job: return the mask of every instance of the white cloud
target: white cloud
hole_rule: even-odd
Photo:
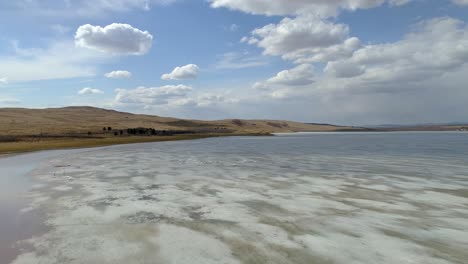
[[[421,22],[401,40],[396,42],[363,46],[347,58],[329,62],[322,73],[316,72],[310,83],[303,86],[294,86],[295,82],[272,85],[278,80],[289,79],[279,77],[291,75],[289,71],[259,83],[256,88],[270,88],[259,92],[254,98],[260,98],[256,104],[259,108],[264,105],[263,111],[288,108],[287,116],[276,110],[276,114],[286,119],[288,115],[298,118],[320,121],[367,124],[400,122],[404,123],[419,122],[441,122],[467,120],[468,112],[464,101],[468,100],[468,93],[466,89],[468,62],[468,25],[460,20],[444,17]],[[306,107],[308,114],[303,114]]]
[[[3,77],[1,78],[0,79],[0,85],[3,84],[8,84],[8,79],[4,77]]]
[[[343,88],[363,90],[370,92],[374,91],[381,92],[395,92],[404,91],[410,87],[416,87],[425,88],[414,84],[431,79],[437,78],[447,73],[457,70],[468,62],[468,26],[462,21],[450,18],[438,18],[420,23],[413,32],[409,33],[403,40],[393,43],[366,46],[356,51],[352,57],[334,62],[329,62],[324,71],[329,75],[325,82],[329,87],[333,86]]]
[[[463,6],[467,6],[468,4],[468,0],[450,0],[455,4]]]
[[[265,57],[261,56],[254,56],[248,53],[230,52],[224,54],[220,56],[220,60],[216,63],[215,68],[218,69],[240,69],[256,67],[263,66],[267,64],[268,62]]]
[[[0,56],[0,72],[9,78],[10,82],[73,78],[94,76],[96,74],[98,65],[109,62],[110,58],[104,54],[88,50],[76,48],[73,42],[69,41],[58,41],[45,48],[21,48],[15,41],[13,47],[14,50],[11,55],[4,56]]]
[[[251,37],[242,38],[242,41],[259,47],[264,49],[264,55],[280,56],[284,59],[294,61],[298,63],[324,62],[350,56],[361,44],[358,38],[349,38],[349,26],[342,24],[335,24],[310,15],[308,16],[301,16],[294,18],[285,18],[278,24],[271,24],[254,30]]]
[[[406,35],[402,40],[392,43],[362,46],[346,56],[336,57],[326,60],[327,64],[322,75],[317,76],[307,73],[307,68],[303,64],[292,70],[281,72],[276,76],[267,80],[256,83],[255,88],[269,88],[271,96],[281,99],[304,96],[318,90],[325,94],[332,91],[340,91],[344,93],[360,94],[367,93],[396,93],[405,92],[412,89],[424,89],[427,85],[426,81],[439,78],[448,73],[458,70],[468,63],[468,26],[462,21],[446,17],[424,21],[413,27],[413,31]],[[279,54],[288,49],[283,45],[279,45],[270,48],[269,53]],[[285,38],[274,38],[282,41],[270,41],[270,43],[277,44],[288,40]],[[300,84],[304,84],[302,89],[293,89]],[[288,30],[282,30],[283,35]],[[299,47],[295,43],[291,46]],[[301,59],[307,61],[306,57]]]
[[[124,24],[114,23],[104,27],[89,25],[91,24],[84,25],[79,27],[75,35],[75,42],[77,46],[91,49],[106,53],[118,55],[142,55],[147,53],[150,49],[152,45],[153,37],[149,32],[140,30],[131,26],[132,25]]]
[[[312,63],[333,61],[351,56],[354,52],[356,50],[362,46],[361,42],[358,38],[354,37],[350,37],[343,42],[338,44],[332,45],[328,47],[318,48],[306,48],[299,50],[294,51],[283,55],[283,59],[292,61],[295,63]]]
[[[189,86],[181,85],[167,85],[160,87],[140,87],[133,89],[117,89],[116,92],[115,103],[119,105],[120,104],[127,104],[143,106],[144,107],[160,105],[167,105],[172,100],[177,100],[185,97],[193,89]]]
[[[348,78],[358,76],[364,73],[365,71],[365,67],[361,65],[357,65],[352,63],[341,61],[337,62],[329,62],[325,68],[324,71],[329,74],[337,78]]]
[[[185,111],[190,112],[197,107],[197,111],[209,109],[215,109],[238,103],[239,99],[231,94],[229,91],[219,92],[217,93],[200,91],[196,93],[190,86],[182,85],[167,85],[160,87],[138,87],[134,89],[117,89],[114,104],[115,107],[130,109],[142,109],[146,110],[153,109],[162,112],[169,111],[168,114],[173,115],[174,111]]]
[[[302,86],[312,84],[315,80],[315,76],[314,69],[313,65],[307,64],[299,65],[292,69],[279,72],[277,75],[263,82],[257,82],[254,86],[254,88],[259,89],[265,89],[269,88],[273,86]]]
[[[207,93],[203,93],[197,96],[184,97],[170,102],[169,106],[178,107],[196,107],[201,108],[216,107],[220,106],[221,107],[230,104],[238,103],[240,101],[236,98],[233,98],[224,94]]]
[[[88,87],[82,89],[77,93],[80,95],[84,95],[97,94],[101,94],[105,93],[101,90]]]
[[[104,76],[108,78],[118,79],[127,78],[131,78],[132,76],[132,74],[128,71],[116,70],[118,71],[114,71],[106,73]]]
[[[164,74],[161,77],[162,80],[179,80],[196,79],[198,76],[199,71],[199,67],[197,65],[193,64],[188,64],[188,65],[177,67],[170,73]]]
[[[284,16],[289,15],[308,14],[312,14],[324,17],[333,16],[337,15],[340,10],[352,10],[372,8],[387,3],[391,5],[401,5],[409,2],[412,0],[328,0],[273,0],[208,0],[213,8],[219,8],[223,7],[248,13],[266,15],[280,15]]]

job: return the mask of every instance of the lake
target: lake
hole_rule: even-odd
[[[83,150],[42,152],[0,159],[0,178],[2,197],[0,212],[2,216],[0,231],[8,233],[0,242],[1,263],[265,263],[435,263],[466,263],[468,254],[468,132],[399,132],[395,133],[316,133],[282,134],[272,137],[232,137],[185,141],[127,145]]]

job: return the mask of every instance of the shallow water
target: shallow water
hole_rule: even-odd
[[[335,133],[331,134],[298,134],[273,137],[241,137],[119,146],[66,154],[47,159],[32,171],[33,187],[27,193],[22,213],[44,212],[43,221],[48,230],[20,242],[17,246],[23,250],[12,263],[466,263],[468,243],[468,137],[466,133]]]
[[[41,211],[37,210],[33,212],[22,212],[21,209],[28,205],[30,201],[27,197],[28,190],[35,184],[34,180],[27,174],[42,162],[65,153],[69,154],[78,152],[78,150],[72,150],[70,151],[47,151],[30,154],[7,156],[0,158],[0,245],[0,263],[7,263],[18,255],[19,249],[14,243],[20,239],[25,239],[30,237],[31,235],[46,231],[47,227],[42,220],[43,216]]]

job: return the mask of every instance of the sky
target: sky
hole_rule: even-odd
[[[244,118],[249,119],[283,119],[308,122],[360,125],[461,122],[468,122],[468,0],[138,0],[0,0],[0,107],[44,108],[70,106],[93,106],[131,112],[183,118],[206,119]]]

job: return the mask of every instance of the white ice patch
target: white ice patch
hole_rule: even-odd
[[[192,149],[194,143],[175,142],[162,144],[127,146],[108,148],[50,161],[36,175],[37,184],[29,196],[33,201],[24,211],[39,209],[45,211],[50,231],[23,243],[33,252],[26,251],[15,260],[14,264],[45,263],[219,263],[260,262],[278,264],[309,264],[314,257],[339,264],[370,263],[429,263],[434,264],[461,263],[468,258],[468,226],[465,221],[468,217],[468,198],[463,197],[468,185],[459,175],[468,169],[458,164],[452,173],[447,165],[441,169],[441,162],[420,159],[410,162],[406,159],[394,160],[384,157],[336,157],[316,155],[259,155],[255,152],[245,154],[241,148],[221,154],[206,151],[206,145],[201,149]],[[421,172],[444,173],[444,177],[423,177]],[[445,189],[445,192],[434,191],[438,188]]]
[[[162,261],[161,263],[180,263],[203,264],[241,264],[238,260],[234,258],[229,247],[217,240],[202,233],[193,231],[189,229],[170,225],[162,224],[164,225],[159,226],[159,235],[152,238],[152,242],[159,245],[159,250]]]
[[[345,263],[350,264],[373,263],[389,264],[402,263],[420,263],[443,264],[449,264],[450,262],[433,257],[430,251],[416,244],[400,239],[377,234],[378,233],[367,233],[361,238],[356,238],[345,234],[330,232],[323,236],[317,236],[307,235],[294,237],[296,240],[304,244],[310,251],[323,257],[329,260],[333,263]]]

